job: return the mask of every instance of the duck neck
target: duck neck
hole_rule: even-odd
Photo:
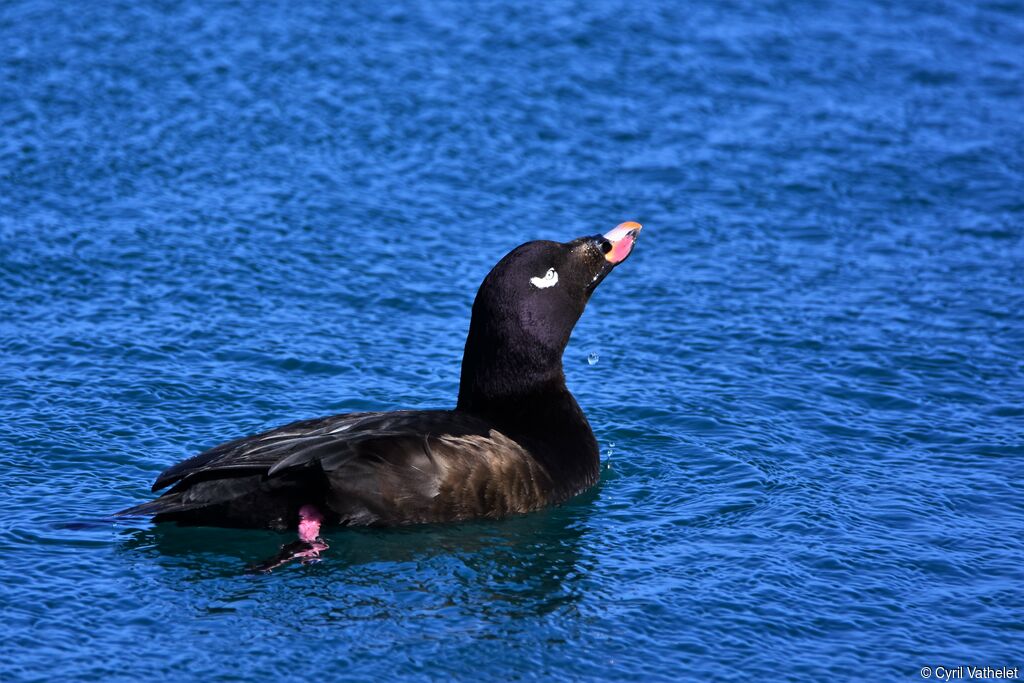
[[[491,346],[492,353],[466,353],[464,357],[457,410],[475,415],[494,425],[498,430],[521,443],[559,480],[565,481],[571,495],[594,482],[598,474],[599,450],[590,425],[575,399],[566,386],[560,353],[546,357],[536,351],[521,359],[511,352],[496,354]]]

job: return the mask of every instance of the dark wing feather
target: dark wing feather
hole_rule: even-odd
[[[165,519],[188,519],[198,523],[252,520],[254,525],[277,524],[294,516],[299,504],[318,501],[331,511],[335,521],[345,524],[402,524],[500,516],[533,510],[551,502],[556,488],[547,472],[521,445],[474,417],[454,411],[402,411],[386,413],[359,413],[302,421],[218,446],[166,470],[157,480],[154,489],[175,485],[156,501],[131,509],[128,513],[158,512]]]
[[[321,418],[309,419],[288,424],[257,435],[240,438],[217,446],[168,468],[158,476],[152,487],[153,492],[195,475],[251,471],[266,471],[292,452],[336,441],[336,437],[365,418],[384,415],[380,413],[352,413]]]
[[[456,415],[439,421],[438,429],[425,433],[417,429],[392,429],[370,436],[357,435],[346,443],[346,447],[317,458],[316,463],[328,481],[327,505],[346,524],[378,524],[389,525],[462,520],[483,517],[497,518],[538,509],[553,502],[558,490],[548,473],[520,444],[493,429],[468,428],[482,426],[477,420]],[[287,467],[302,468],[309,462],[297,457]]]

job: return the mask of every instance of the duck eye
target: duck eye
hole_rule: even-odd
[[[547,288],[555,285],[558,281],[558,274],[554,268],[550,268],[544,275],[543,277],[534,277],[530,279],[532,285],[538,288]]]
[[[600,248],[603,254],[608,254],[612,250],[613,246],[611,242],[605,238],[601,240]]]

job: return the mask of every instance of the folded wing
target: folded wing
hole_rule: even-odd
[[[159,519],[199,525],[215,520],[218,525],[286,527],[295,525],[298,508],[307,503],[321,506],[333,524],[367,525],[449,521],[485,516],[496,517],[537,509],[548,503],[546,491],[552,490],[551,478],[541,465],[518,443],[471,416],[450,411],[403,411],[384,413],[354,413],[293,423],[261,434],[225,443],[169,468],[158,477],[153,488],[173,487],[156,500],[126,510],[119,514],[154,514]]]

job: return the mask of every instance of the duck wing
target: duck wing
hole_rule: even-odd
[[[553,486],[549,474],[520,444],[492,428],[481,419],[455,411],[400,411],[385,413],[356,413],[302,421],[215,447],[166,470],[155,480],[154,491],[173,484],[169,491],[156,500],[128,509],[122,514],[152,514],[189,523],[240,526],[288,526],[302,503],[321,505],[332,522],[356,525],[388,525],[500,516],[533,510],[546,505]]]
[[[255,435],[244,437],[219,445],[181,462],[163,471],[156,479],[151,490],[155,492],[168,486],[187,479],[195,480],[249,473],[265,472],[284,458],[311,448],[321,447],[338,441],[338,436],[364,421],[368,428],[388,413],[351,413],[298,421]]]

